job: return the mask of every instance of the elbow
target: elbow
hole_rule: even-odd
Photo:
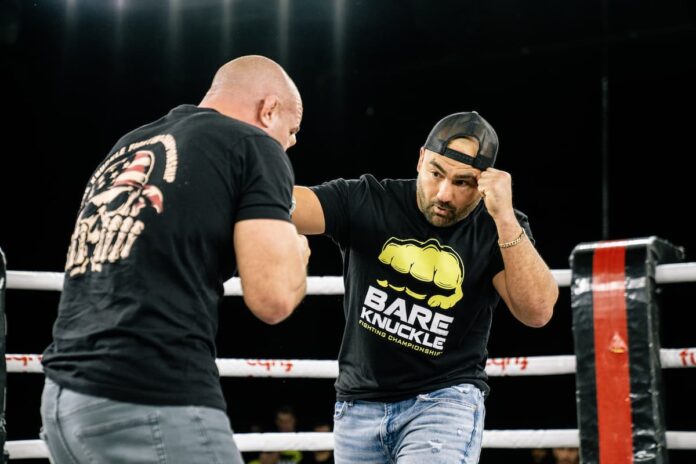
[[[289,317],[297,306],[297,302],[289,294],[279,295],[260,294],[262,295],[245,295],[244,299],[246,304],[255,316],[262,321],[270,325],[275,325],[283,321]]]
[[[263,314],[257,314],[257,316],[260,320],[269,325],[276,325],[288,318],[292,312],[292,310],[288,311],[280,310],[276,310],[274,311],[267,311]]]
[[[536,316],[525,321],[525,325],[534,328],[541,328],[545,326],[550,320],[553,312],[549,312],[548,315]]]
[[[539,328],[543,327],[548,324],[552,317],[554,308],[553,305],[540,305],[528,311],[528,315],[523,322],[526,325],[533,328]]]
[[[558,299],[559,293],[558,285],[554,285],[552,290],[548,291],[546,296],[541,298],[534,304],[529,313],[532,315],[527,325],[534,328],[540,328],[545,326],[551,319],[553,315],[555,305]]]

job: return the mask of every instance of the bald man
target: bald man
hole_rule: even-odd
[[[64,286],[53,331],[53,341],[44,352],[43,363],[46,379],[41,406],[42,436],[55,463],[243,463],[235,445],[215,362],[219,304],[223,294],[223,283],[238,272],[242,284],[245,303],[255,316],[272,325],[288,317],[305,294],[308,243],[290,221],[294,173],[285,151],[295,144],[302,116],[302,101],[295,85],[280,65],[262,56],[245,56],[226,63],[216,73],[210,88],[199,105],[180,105],[159,119],[122,136],[88,180],[67,255]]]

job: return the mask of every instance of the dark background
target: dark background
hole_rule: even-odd
[[[529,215],[539,251],[553,269],[568,269],[568,257],[577,243],[608,239],[657,236],[686,248],[686,261],[695,261],[694,204],[694,106],[696,102],[696,3],[692,0],[497,0],[493,1],[447,0],[72,0],[58,1],[2,0],[0,12],[0,71],[3,116],[0,173],[0,245],[7,255],[9,270],[61,271],[84,183],[121,133],[161,116],[176,104],[200,102],[216,69],[229,59],[246,54],[263,54],[281,63],[297,83],[306,107],[298,144],[289,151],[299,184],[310,185],[337,177],[353,177],[369,171],[379,177],[413,177],[419,149],[432,125],[446,114],[475,109],[493,124],[502,140],[497,166],[513,174],[515,206]],[[219,357],[336,359],[343,323],[340,296],[308,296],[289,320],[273,328],[254,320],[238,297],[225,298],[221,312]],[[487,403],[487,428],[576,428],[573,376],[491,378],[492,393]],[[331,379],[222,379],[235,431],[246,432],[255,423],[270,425],[273,408],[290,403],[298,410],[299,430],[308,430],[317,418],[331,419],[334,392]],[[544,329],[529,329],[516,322],[502,305],[496,313],[489,349],[491,356],[571,354],[573,350],[569,288],[563,288],[554,319]],[[9,290],[7,294],[8,353],[39,353],[48,345],[59,293]],[[7,398],[8,440],[35,439],[39,428],[38,405],[43,376],[9,374]],[[662,286],[662,345],[671,348],[694,346],[691,284],[670,284]],[[664,370],[668,430],[696,430],[693,371]],[[329,239],[313,237],[310,275],[340,275],[340,255]],[[482,463],[526,463],[526,451],[484,449]],[[694,462],[694,451],[671,451],[672,462]]]

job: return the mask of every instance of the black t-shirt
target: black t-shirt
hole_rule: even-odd
[[[223,283],[237,271],[232,237],[235,221],[263,218],[289,221],[294,177],[291,166],[280,144],[258,128],[222,115],[214,110],[183,104],[162,118],[123,136],[96,170],[86,187],[67,258],[64,286],[53,331],[53,342],[44,353],[43,364],[46,375],[63,387],[93,395],[142,404],[199,405],[225,409],[216,363],[215,338],[218,326],[218,307],[223,294]]]
[[[499,301],[499,296],[492,284],[493,277],[504,268],[495,224],[482,202],[462,221],[448,227],[436,227],[427,222],[416,203],[416,180],[376,180],[372,175],[364,175],[358,180],[339,179],[312,188],[319,198],[325,216],[326,232],[340,247],[343,257],[345,329],[339,355],[339,375],[335,384],[339,400],[367,399],[394,401],[432,390],[462,383],[472,383],[487,393],[485,367],[487,356],[486,348],[494,309]],[[526,216],[516,210],[518,220],[531,238]]]

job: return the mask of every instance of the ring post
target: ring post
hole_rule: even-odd
[[[581,458],[582,464],[668,464],[668,457],[666,444],[659,334],[659,310],[656,299],[655,269],[657,264],[678,262],[684,260],[684,249],[656,237],[638,239],[578,244],[570,256],[571,272],[571,301],[575,350],[577,362],[576,379],[576,398]]]
[[[5,411],[6,377],[7,371],[6,360],[5,356],[6,348],[5,301],[6,277],[6,265],[5,256],[0,248],[0,355],[2,359],[0,362],[0,450],[2,453],[2,462],[8,462],[8,456],[5,450],[6,434]]]

